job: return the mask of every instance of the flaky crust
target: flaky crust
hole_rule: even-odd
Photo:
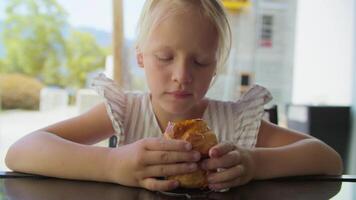
[[[164,136],[168,139],[179,139],[190,142],[192,145],[192,149],[201,153],[202,158],[208,157],[209,149],[217,144],[217,140],[216,136],[209,128],[205,122],[201,119],[192,119],[178,122],[169,122],[166,130]],[[207,174],[208,172],[202,169],[198,169],[198,170],[192,173],[168,177],[168,179],[173,179],[179,181],[181,187],[190,188],[202,188],[207,187]]]

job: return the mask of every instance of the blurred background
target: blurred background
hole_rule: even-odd
[[[356,174],[356,71],[356,0],[227,0],[223,3],[228,11],[233,37],[232,51],[226,66],[207,95],[216,99],[234,101],[254,84],[263,85],[271,91],[274,99],[267,107],[277,106],[279,125],[302,131],[320,139],[332,146],[343,156],[345,167],[345,174]],[[4,164],[4,157],[9,146],[19,138],[37,129],[55,122],[69,118],[84,112],[102,100],[90,87],[91,80],[100,73],[104,73],[126,89],[131,90],[147,91],[144,74],[137,64],[135,58],[136,25],[144,0],[1,0],[0,5],[0,171],[8,170]],[[100,145],[107,145],[106,141]]]

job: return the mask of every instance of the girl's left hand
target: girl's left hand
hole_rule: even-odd
[[[231,187],[242,185],[247,183],[254,178],[255,165],[252,158],[251,150],[239,148],[235,145],[231,143],[222,143],[212,147],[209,151],[209,158],[205,160],[201,163],[201,167],[206,170],[211,170],[216,171],[208,175],[209,188],[212,190],[217,191],[230,188]]]

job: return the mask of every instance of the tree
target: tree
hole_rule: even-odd
[[[5,72],[5,66],[4,62],[0,57],[0,74],[4,72]]]
[[[67,60],[66,65],[68,73],[67,79],[67,83],[74,87],[81,87],[85,85],[87,74],[89,72],[95,71],[96,69],[103,68],[105,64],[105,59],[107,55],[109,50],[101,47],[97,44],[95,38],[91,35],[87,33],[72,30],[67,42]]]
[[[2,35],[3,43],[6,50],[6,54],[3,63],[4,66],[0,71],[21,73],[39,78],[46,84],[55,85],[63,87],[72,87],[76,88],[84,86],[86,77],[88,73],[104,66],[106,57],[108,50],[104,49],[97,44],[93,36],[87,33],[76,31],[71,29],[67,21],[67,12],[54,0],[9,0],[6,10],[7,18],[5,19],[4,28]]]
[[[6,72],[17,72],[41,78],[46,84],[56,84],[60,78],[59,67],[65,54],[65,39],[63,35],[64,27],[68,25],[66,21],[67,15],[63,8],[54,0],[12,0],[8,2],[6,10],[7,17],[4,24],[3,41],[6,50],[5,65]]]

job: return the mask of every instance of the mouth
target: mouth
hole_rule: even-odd
[[[166,93],[178,99],[183,99],[191,97],[193,94],[191,92],[185,91],[171,91],[173,92],[168,92]]]

